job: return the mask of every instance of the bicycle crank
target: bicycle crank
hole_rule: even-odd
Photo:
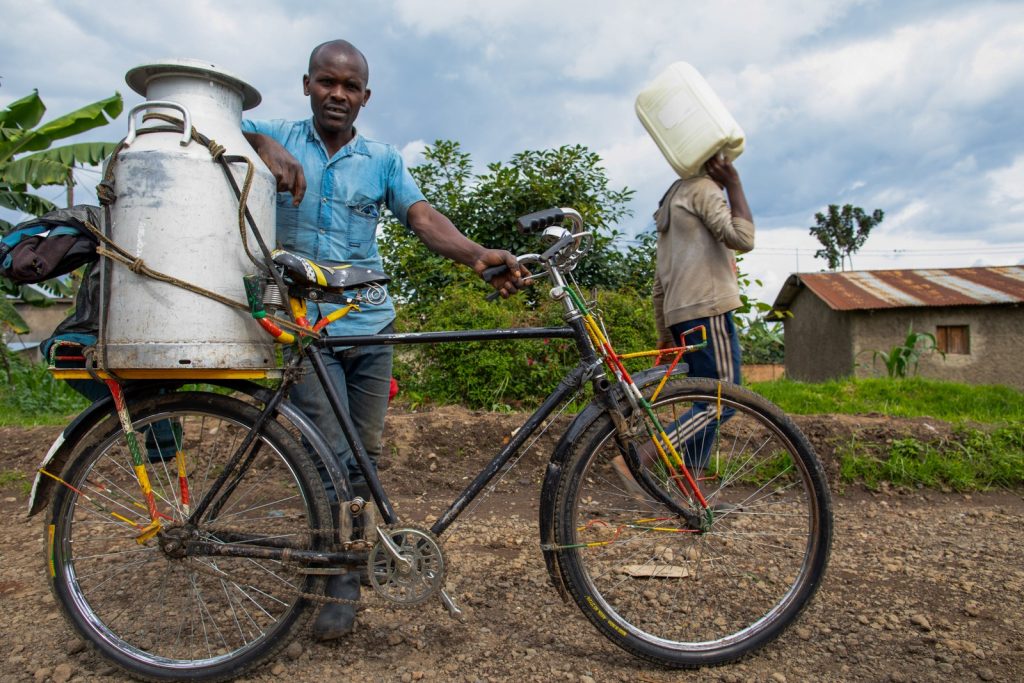
[[[377,526],[378,541],[369,553],[368,564],[370,582],[376,592],[389,601],[404,606],[419,605],[443,589],[446,571],[446,563],[443,552],[435,536],[430,531],[409,527],[394,528]]]

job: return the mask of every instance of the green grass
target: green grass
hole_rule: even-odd
[[[778,405],[789,414],[866,414],[873,413],[898,417],[930,417],[957,424],[968,422],[991,424],[1012,424],[1024,421],[1024,393],[1005,386],[977,386],[915,378],[897,380],[886,378],[874,379],[846,379],[817,384],[797,382],[785,379],[753,384],[752,389]]]
[[[752,385],[752,389],[792,414],[876,414],[895,417],[929,417],[953,424],[953,435],[928,441],[911,438],[896,439],[883,443],[854,439],[836,448],[840,478],[845,484],[862,484],[871,489],[878,489],[884,482],[899,487],[965,491],[1024,486],[1024,393],[1005,386],[976,386],[916,378],[901,379],[880,378],[839,380],[818,384],[779,380]]]
[[[926,487],[961,491],[982,490],[999,487],[1019,487],[1024,485],[1024,423],[988,431],[963,427],[956,430],[952,438],[925,443],[911,438],[893,440],[883,448],[854,440],[836,450],[840,463],[840,478],[847,483],[862,483],[870,489],[877,489],[883,481],[900,487],[915,488]]]
[[[7,489],[16,489],[23,495],[27,495],[31,490],[31,483],[25,473],[13,470],[2,470],[0,473],[0,490]]]

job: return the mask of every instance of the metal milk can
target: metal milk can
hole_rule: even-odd
[[[153,112],[171,116],[225,147],[227,155],[247,156],[256,166],[247,206],[267,245],[274,249],[276,181],[240,131],[242,111],[256,106],[262,98],[254,88],[228,72],[204,61],[184,59],[139,66],[126,73],[127,85],[148,99],[131,111],[127,144],[117,159],[114,175],[116,200],[111,206],[110,234],[114,241],[154,270],[244,303],[243,276],[257,270],[244,251],[239,229],[239,201],[220,165],[213,160],[209,150],[179,131],[145,132],[154,128],[169,128],[167,121],[144,115]],[[100,337],[107,366],[113,369],[171,369],[186,370],[274,368],[274,345],[246,311],[234,309],[184,289],[137,274],[118,262],[105,269],[104,287],[110,300]],[[232,163],[232,174],[241,189],[247,169],[245,163]],[[259,258],[259,248],[247,226],[249,249]]]

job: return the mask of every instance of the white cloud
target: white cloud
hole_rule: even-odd
[[[967,14],[942,15],[837,46],[828,44],[781,61],[752,62],[733,79],[726,73],[714,81],[724,100],[731,101],[737,117],[748,133],[771,129],[781,123],[807,122],[859,126],[861,131],[896,126],[928,143],[942,135],[955,134],[961,120],[949,111],[980,104],[1015,91],[1024,81],[1024,24],[1019,13],[1000,6],[976,6]]]
[[[631,106],[638,90],[668,63],[682,59],[697,65],[747,133],[747,151],[738,163],[762,236],[759,245],[815,250],[804,227],[828,202],[885,208],[887,217],[868,247],[913,235],[924,245],[1019,243],[1024,230],[1022,111],[1017,93],[1024,91],[1024,19],[1019,2],[888,3],[877,0],[681,3],[675,0],[626,3],[603,0],[480,2],[473,0],[371,2],[351,0],[341,16],[335,6],[310,0],[182,0],[172,5],[128,1],[38,0],[27,13],[18,0],[0,0],[5,23],[0,106],[38,87],[54,115],[121,90],[130,105],[140,98],[128,92],[122,77],[129,67],[164,57],[202,57],[240,74],[261,91],[265,102],[250,115],[261,118],[298,118],[310,114],[299,84],[311,46],[336,36],[353,39],[370,57],[374,98],[360,120],[360,132],[398,145],[414,164],[425,140],[456,138],[478,164],[507,159],[517,151],[580,143],[601,154],[613,188],[627,185],[637,191],[627,229],[642,228],[673,174],[637,121]],[[89,132],[87,139],[114,139],[124,133],[124,116],[111,127]],[[792,252],[788,261],[765,269],[784,277],[796,263]],[[900,256],[871,256],[896,268]],[[947,263],[977,256],[946,254]],[[801,269],[811,263],[810,255],[800,254]]]
[[[417,139],[406,144],[401,148],[400,153],[407,167],[412,167],[420,164],[425,160],[424,153],[428,144],[423,139]]]
[[[1024,156],[1017,156],[1011,165],[991,171],[986,175],[991,187],[989,198],[993,203],[995,209],[1001,206],[1008,210],[1016,212],[1024,211]]]
[[[555,66],[562,77],[589,80],[606,78],[627,69],[639,68],[649,76],[672,61],[741,63],[758,55],[780,55],[789,43],[803,37],[813,35],[838,21],[850,7],[861,4],[860,0],[761,2],[735,0],[713,3],[680,3],[674,0],[655,0],[639,5],[608,0],[573,0],[565,3],[545,0],[481,3],[470,0],[425,3],[414,0],[398,0],[394,7],[397,20],[421,35],[443,34],[463,44],[475,45],[491,56],[501,55],[504,60],[521,64],[543,63]]]

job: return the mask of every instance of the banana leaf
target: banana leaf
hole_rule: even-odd
[[[56,205],[46,199],[25,192],[12,189],[0,182],[0,207],[39,216],[55,209]]]
[[[7,105],[5,109],[0,112],[0,129],[18,129],[27,130],[35,127],[41,120],[46,108],[40,97],[37,90],[33,90],[32,94],[26,96]]]
[[[123,101],[120,93],[116,93],[112,96],[96,102],[47,122],[35,130],[38,138],[45,138],[45,143],[40,141],[27,148],[26,151],[45,149],[56,140],[69,137],[107,124],[123,112]]]
[[[32,130],[28,130],[22,135],[0,141],[0,162],[8,160],[18,153],[48,149],[56,140],[68,137],[105,125],[118,116],[123,110],[123,101],[119,92],[112,96],[96,102],[50,121]]]
[[[0,327],[7,327],[17,334],[25,334],[30,331],[28,326],[22,317],[20,316],[10,300],[5,297],[0,297]]]
[[[31,185],[37,188],[42,186],[66,184],[68,178],[70,167],[56,160],[40,158],[34,155],[5,163],[0,163],[0,180],[11,185]]]

